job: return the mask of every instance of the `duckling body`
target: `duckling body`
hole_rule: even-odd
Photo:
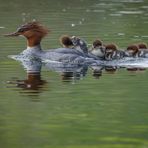
[[[93,55],[97,56],[99,58],[104,59],[105,55],[105,47],[100,39],[98,39],[94,41],[91,48],[90,48],[89,52]]]
[[[118,50],[118,48],[116,44],[111,43],[111,44],[106,45],[105,48],[105,60],[117,60],[123,58],[125,55],[124,51],[120,50]]]
[[[146,43],[140,43],[137,45],[139,49],[138,56],[139,57],[147,58],[148,56],[148,47]]]

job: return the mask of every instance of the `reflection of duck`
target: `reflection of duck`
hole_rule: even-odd
[[[44,63],[44,65],[47,69],[55,71],[59,73],[60,73],[61,77],[63,81],[67,80],[68,81],[73,81],[78,80],[82,78],[87,74],[88,67],[87,65],[79,66],[81,65],[76,65],[59,63],[47,62],[48,63]]]
[[[17,83],[17,87],[24,88],[22,89],[29,90],[36,90],[36,93],[42,88],[45,83],[46,85],[46,81],[42,80],[41,77],[40,73],[33,73],[35,72],[31,73],[32,72],[28,73],[27,74],[27,79],[25,80],[18,80]]]
[[[36,56],[42,59],[48,59],[53,61],[68,62],[68,63],[73,62],[77,63],[82,64],[85,62],[93,62],[93,59],[86,58],[88,59],[86,60],[83,53],[77,50],[70,48],[64,48],[66,47],[54,49],[53,50],[43,51],[41,48],[40,43],[43,37],[44,37],[48,34],[49,30],[48,29],[37,22],[31,22],[26,24],[25,24],[19,27],[16,32],[5,35],[6,36],[11,36],[9,37],[17,36],[21,36],[19,35],[26,37],[27,41],[27,49],[22,52],[21,55],[26,57],[27,56]]]
[[[74,82],[78,80],[79,80],[84,77],[83,74],[82,74],[78,72],[64,72],[62,73],[61,74],[61,78],[63,82]]]
[[[105,66],[105,71],[110,74],[114,74],[116,72],[117,68],[118,67],[113,66],[115,67],[111,66]]]
[[[45,84],[48,83],[44,80],[42,80],[40,72],[28,72],[27,75],[27,79],[23,80],[14,80],[8,81],[8,84],[11,84],[16,86],[23,89],[24,90],[28,90],[28,91],[24,93],[26,93],[34,95],[36,95],[41,92],[42,92],[44,87],[45,87]]]
[[[127,68],[126,67],[127,71],[131,72],[135,72],[138,71],[138,68]]]
[[[94,69],[92,75],[94,78],[99,79],[102,75],[102,69]]]
[[[8,82],[11,84],[15,84],[17,87],[22,88],[25,90],[29,90],[25,93],[31,93],[35,95],[43,91],[42,87],[43,88],[47,82],[44,80],[42,80],[41,75],[42,62],[38,59],[36,58],[33,58],[29,59],[17,59],[15,60],[19,60],[27,72],[27,79],[23,80],[17,80],[13,81],[15,80]],[[11,58],[15,59],[16,58],[12,56]]]
[[[104,68],[104,66],[92,66],[91,68],[92,72],[92,76],[95,78],[99,79],[102,75],[102,72]]]

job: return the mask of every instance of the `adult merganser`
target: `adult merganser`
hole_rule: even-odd
[[[41,40],[48,34],[49,30],[45,27],[40,24],[41,23],[35,22],[29,22],[19,27],[16,32],[4,35],[7,36],[13,37],[16,36],[22,36],[26,37],[27,41],[27,49],[24,50],[21,54],[21,55],[25,56],[25,58],[29,56],[36,56],[44,60],[46,59],[54,61],[62,62],[67,63],[79,64],[86,63],[93,63],[94,61],[93,59],[84,57],[84,53],[81,52],[77,50],[71,48],[67,48],[63,47],[64,48],[51,49],[47,51],[43,51],[40,44]]]

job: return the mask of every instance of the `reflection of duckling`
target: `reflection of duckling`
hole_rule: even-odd
[[[76,73],[78,72],[74,73],[76,72],[64,72],[61,74],[61,78],[63,82],[75,82],[76,80],[80,80],[82,76],[81,73]]]
[[[136,67],[132,68],[127,68],[127,71],[132,72],[143,72],[147,69],[144,68]]]
[[[94,41],[92,45],[92,49],[91,47],[90,52],[91,53],[96,56],[100,58],[104,58],[105,54],[105,47],[100,39],[98,39]]]
[[[110,74],[114,74],[116,72],[117,68],[118,67],[109,66],[105,66],[105,71],[109,73]]]
[[[61,79],[66,82],[72,81],[73,77],[73,72],[63,72],[61,75]]]
[[[97,79],[99,79],[102,75],[102,70],[95,69],[94,71],[93,69],[93,73],[92,76]]]

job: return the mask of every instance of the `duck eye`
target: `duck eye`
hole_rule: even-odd
[[[21,33],[25,32],[23,31],[25,30],[21,28],[20,27],[17,31]]]

